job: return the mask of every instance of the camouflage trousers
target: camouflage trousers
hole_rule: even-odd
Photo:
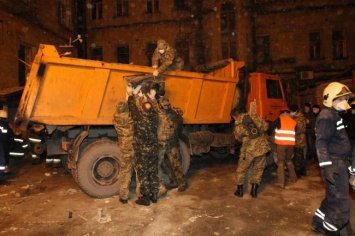
[[[241,185],[245,184],[246,177],[249,169],[251,168],[250,183],[258,184],[259,185],[260,184],[262,175],[264,170],[266,166],[266,154],[256,157],[246,153],[244,157],[241,155],[239,159],[235,175],[237,185]]]
[[[156,154],[155,156],[153,151],[148,151],[146,150],[150,148],[144,147],[142,148],[138,146],[135,150],[136,156],[135,154],[136,160],[135,159],[136,166],[136,170],[138,175],[138,179],[140,184],[140,194],[143,195],[149,195],[150,193],[157,194],[158,194],[159,190],[158,164],[158,157]]]
[[[129,152],[122,152],[120,160],[120,166],[119,181],[120,185],[119,196],[122,199],[129,199],[130,186],[132,175],[132,169],[134,168],[136,175],[136,193],[137,197],[140,197],[140,184],[139,184],[137,172],[135,166],[134,152],[133,150]]]
[[[159,141],[159,180],[161,184],[164,184],[163,170],[168,176],[170,181],[176,181],[180,187],[186,184],[186,180],[183,175],[182,171],[181,162],[181,157],[179,147],[178,145],[172,145],[172,143],[167,141]]]
[[[304,148],[295,147],[294,150],[294,156],[292,160],[293,160],[294,167],[296,172],[305,170],[306,162],[306,160],[304,156]]]

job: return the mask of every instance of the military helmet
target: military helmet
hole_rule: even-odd
[[[6,118],[8,118],[8,114],[7,111],[3,110],[0,110],[0,118],[8,119]]]
[[[337,82],[332,82],[324,89],[323,94],[323,104],[327,107],[332,107],[332,102],[337,98],[344,96],[354,97],[354,95],[349,89],[347,86],[341,83]]]
[[[167,45],[168,45],[166,41],[161,39],[159,41],[158,39],[157,46],[158,50],[162,49],[166,49]]]
[[[126,102],[120,102],[118,103],[116,108],[117,112],[122,113],[128,111],[128,106]]]

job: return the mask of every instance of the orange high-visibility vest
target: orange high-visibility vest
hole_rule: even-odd
[[[295,133],[296,121],[290,117],[286,116],[280,116],[280,121],[281,125],[280,129],[275,128],[275,141],[274,139],[275,144],[282,145],[295,145]]]

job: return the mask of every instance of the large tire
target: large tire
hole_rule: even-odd
[[[100,140],[92,143],[85,148],[82,153],[77,164],[76,177],[76,181],[83,191],[89,195],[96,198],[104,198],[111,197],[118,194],[119,190],[119,181],[120,164],[119,166],[120,151],[118,143],[110,140]]]
[[[181,140],[179,140],[180,148],[182,167],[182,171],[185,176],[187,174],[190,164],[190,154],[188,146]]]

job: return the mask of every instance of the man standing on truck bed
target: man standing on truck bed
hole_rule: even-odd
[[[159,188],[158,165],[158,150],[157,131],[158,119],[157,115],[154,111],[151,102],[143,101],[141,106],[138,107],[134,98],[131,86],[127,85],[128,101],[128,106],[131,113],[131,116],[134,122],[134,148],[136,159],[136,168],[140,185],[140,190],[141,196],[136,200],[136,204],[148,206],[150,205],[150,194],[152,194],[151,199],[153,203],[157,203]]]
[[[173,47],[169,46],[169,44],[164,40],[160,39],[157,43],[157,47],[154,52],[152,58],[152,67],[157,70],[153,71],[153,76],[158,76],[160,72],[161,73],[162,73],[167,70],[182,70],[184,66],[184,62],[182,58],[181,58]]]

